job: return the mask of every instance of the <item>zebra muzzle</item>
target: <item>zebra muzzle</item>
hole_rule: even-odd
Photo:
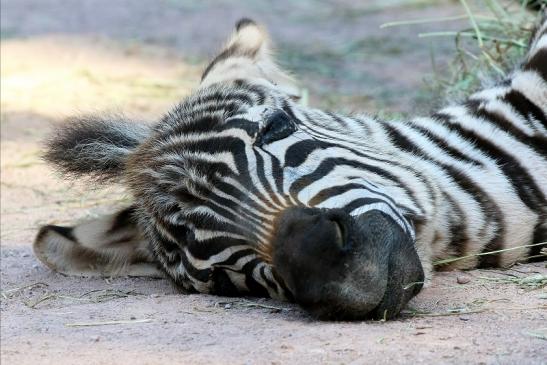
[[[276,231],[273,243],[273,264],[276,271],[282,278],[297,303],[314,315],[322,319],[346,320],[351,319],[386,318],[394,317],[401,311],[408,301],[420,291],[422,284],[408,285],[423,282],[424,273],[412,239],[398,224],[382,212],[374,210],[353,217],[339,209],[322,209],[297,207],[286,209],[276,222]]]

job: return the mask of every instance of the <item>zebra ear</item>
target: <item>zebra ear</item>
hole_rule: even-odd
[[[291,76],[277,65],[273,57],[269,38],[265,29],[252,20],[244,18],[237,22],[234,33],[222,50],[208,65],[202,75],[201,86],[204,87],[215,83],[236,80],[236,79],[265,81],[297,100],[300,96],[300,90]]]

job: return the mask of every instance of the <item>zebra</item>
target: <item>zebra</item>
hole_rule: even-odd
[[[436,260],[445,260],[442,270],[502,267],[542,254],[547,234],[547,21],[545,17],[532,36],[527,54],[519,67],[502,82],[471,95],[464,102],[448,106],[430,116],[401,120],[382,120],[365,114],[343,115],[299,104],[300,90],[291,74],[277,66],[266,29],[250,19],[241,19],[223,50],[207,65],[197,89],[154,124],[136,123],[120,117],[96,116],[77,117],[59,128],[46,143],[45,159],[68,177],[85,177],[93,184],[120,183],[129,190],[133,202],[122,210],[68,227],[46,225],[39,230],[33,246],[36,256],[52,270],[71,275],[107,275],[166,276],[185,291],[230,296],[262,296],[295,302],[319,319],[394,318],[431,278]]]

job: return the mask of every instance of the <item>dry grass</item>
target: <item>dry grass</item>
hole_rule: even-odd
[[[30,304],[29,307],[34,308],[36,307],[36,305],[46,300],[55,299],[65,299],[73,301],[89,303],[100,303],[118,299],[122,298],[126,298],[132,296],[140,296],[145,295],[134,291],[135,290],[124,291],[126,290],[108,289],[99,289],[90,291],[77,296],[64,295],[56,293],[47,294],[36,302]]]
[[[547,242],[541,242],[527,245],[516,246],[504,249],[467,255],[459,257],[453,257],[433,262],[433,266],[440,266],[448,264],[469,258],[490,255],[497,254],[510,251],[539,246],[547,246]],[[539,256],[547,258],[547,253],[543,251],[537,256]]]
[[[529,12],[526,7],[530,0],[523,0],[519,6],[515,0],[481,0],[473,2],[476,7],[470,7],[466,0],[460,0],[469,20],[470,26],[457,32],[446,32],[421,34],[420,37],[437,36],[444,36],[453,37],[456,50],[456,56],[444,73],[434,66],[437,71],[433,81],[433,91],[440,91],[445,98],[456,99],[461,99],[477,89],[482,85],[486,85],[504,78],[524,56],[527,50],[529,39],[532,31],[539,21],[541,15]]]
[[[153,321],[150,319],[132,319],[128,320],[112,320],[108,321],[88,322],[84,322],[66,323],[65,326],[68,327],[90,327],[94,326],[117,325],[135,324],[140,323],[147,323]]]
[[[483,85],[488,85],[506,77],[526,53],[531,32],[540,20],[540,12],[535,13],[528,10],[527,5],[533,3],[538,0],[478,0],[474,1],[464,0],[459,0],[462,6],[462,15],[433,19],[419,19],[399,22],[385,23],[383,27],[429,23],[438,23],[458,21],[466,18],[470,25],[458,31],[446,31],[439,25],[439,31],[418,34],[419,38],[438,37],[445,37],[453,40],[456,52],[453,60],[446,66],[437,65],[434,52],[432,52],[432,62],[434,75],[426,80],[432,95],[440,95],[443,100],[461,100]]]
[[[486,277],[482,276],[478,278],[480,279],[497,283],[502,284],[513,284],[518,286],[523,289],[528,290],[532,290],[541,289],[547,286],[547,275],[541,274],[534,274],[529,276],[521,277],[516,276],[508,277]]]

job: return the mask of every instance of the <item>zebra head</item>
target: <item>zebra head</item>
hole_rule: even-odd
[[[244,20],[238,23],[234,36],[205,70],[200,87],[153,126],[95,117],[79,118],[57,130],[49,142],[45,158],[68,176],[90,175],[102,182],[117,179],[129,187],[134,199],[132,206],[116,214],[72,227],[45,226],[40,230],[33,248],[42,262],[57,271],[76,274],[156,273],[148,264],[155,261],[177,283],[189,290],[224,295],[248,294],[293,299],[319,318],[352,319],[395,316],[421,288],[424,274],[414,243],[415,233],[412,223],[421,210],[401,190],[407,186],[384,166],[397,166],[397,158],[367,146],[366,140],[374,136],[366,128],[375,121],[340,116],[301,106],[296,102],[298,91],[291,78],[272,59],[264,31],[252,21]]]
[[[163,118],[150,138],[131,155],[128,163],[129,181],[143,215],[143,225],[152,220],[157,253],[171,275],[197,290],[225,294],[266,291],[265,295],[291,297],[308,310],[322,318],[392,317],[422,288],[423,272],[414,244],[414,229],[399,206],[372,177],[375,172],[353,158],[363,152],[357,141],[366,136],[351,135],[330,115],[301,107],[294,101],[298,90],[270,58],[264,33],[253,21],[242,21],[224,51],[206,68],[200,89]],[[184,246],[184,269],[174,258],[177,247],[167,248],[181,242]],[[204,275],[200,270],[214,268]]]

